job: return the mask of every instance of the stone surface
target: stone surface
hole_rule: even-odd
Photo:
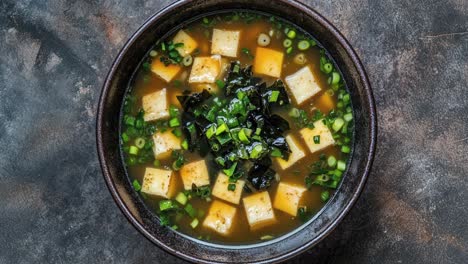
[[[184,263],[154,246],[133,228],[115,205],[104,183],[97,159],[94,134],[96,106],[103,80],[115,56],[126,40],[149,16],[172,1],[114,1],[4,0],[0,2],[0,172],[0,263]],[[468,263],[468,63],[468,2],[464,0],[383,1],[357,0],[337,0],[333,1],[305,1],[336,25],[355,48],[367,69],[373,87],[378,109],[379,125],[379,144],[375,163],[366,188],[355,207],[338,228],[317,247],[291,261],[297,263]]]

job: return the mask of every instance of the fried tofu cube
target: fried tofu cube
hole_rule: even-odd
[[[182,43],[185,44],[181,47],[177,47],[176,49],[182,57],[190,54],[191,53],[198,47],[198,43],[188,34],[183,30],[179,30],[179,31],[175,36],[173,39],[174,44],[178,43]]]
[[[305,157],[305,153],[303,149],[300,145],[298,141],[291,135],[287,135],[285,138],[288,144],[291,151],[288,160],[286,160],[282,158],[276,158],[277,161],[279,166],[284,170],[295,164],[296,162]]]
[[[207,167],[205,160],[200,160],[183,165],[181,169],[180,168],[180,173],[185,190],[191,190],[193,184],[198,187],[205,186],[210,184],[208,168]]]
[[[314,128],[312,129],[308,128],[304,128],[299,131],[309,149],[313,153],[323,149],[334,144],[335,142],[333,138],[332,134],[328,127],[324,124],[322,119],[314,122]],[[313,137],[317,136],[318,137],[317,144]]]
[[[220,55],[228,57],[237,57],[239,41],[240,37],[240,31],[234,31],[218,29],[213,29],[212,40],[211,53]]]
[[[167,65],[167,66],[162,62],[161,62],[159,57],[154,60],[153,61],[151,65],[151,71],[156,74],[156,75],[162,79],[167,82],[169,82],[181,71],[182,67],[178,65],[172,64]]]
[[[154,195],[166,198],[172,198],[175,193],[175,178],[173,171],[161,169],[146,167],[142,185],[141,193],[142,192],[150,195]]]
[[[254,60],[254,64],[253,71],[257,74],[261,74],[277,78],[280,78],[282,70],[283,63],[283,59],[284,55],[283,52],[267,48],[257,47]]]
[[[169,106],[167,100],[167,92],[165,88],[164,89],[142,96],[142,105],[144,112],[144,121],[151,121],[159,119],[164,119],[170,116],[169,110]]]
[[[297,216],[298,207],[301,199],[304,193],[307,189],[301,186],[287,183],[280,182],[277,189],[274,200],[273,205],[274,208],[280,210],[289,214],[293,216]]]
[[[318,81],[314,76],[309,66],[305,66],[296,72],[286,77],[285,81],[288,87],[294,98],[299,105],[303,103],[312,97],[316,94],[321,91]]]
[[[181,139],[176,136],[170,131],[166,131],[162,133],[160,132],[156,132],[153,136],[153,143],[154,141],[153,150],[155,159],[163,159],[168,158],[170,157],[173,150],[177,150],[181,149]]]
[[[239,204],[245,183],[246,182],[242,180],[238,180],[234,183],[229,182],[229,177],[227,176],[223,173],[219,173],[219,174],[213,188],[212,192],[213,196],[231,203],[235,204]],[[228,189],[229,184],[234,184],[236,188],[232,191]]]
[[[214,83],[219,75],[221,70],[221,57],[218,55],[214,55],[210,57],[195,57],[193,63],[189,78],[189,83]]]
[[[269,225],[274,223],[276,220],[274,213],[268,191],[262,191],[264,192],[257,193],[244,198],[243,199],[244,208],[247,216],[247,219],[251,229],[252,230],[258,229]]]
[[[221,235],[226,236],[232,232],[232,228],[237,209],[235,207],[220,201],[214,200],[209,208],[208,213],[206,217],[203,222],[203,226],[207,228],[211,229]]]

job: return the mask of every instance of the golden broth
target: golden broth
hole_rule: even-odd
[[[253,59],[243,53],[240,49],[248,49],[254,55],[257,45],[257,39],[260,33],[268,33],[273,29],[275,34],[270,38],[271,42],[268,47],[285,53],[281,76],[282,81],[287,76],[292,74],[305,66],[294,63],[294,56],[300,52],[304,54],[311,69],[314,75],[319,81],[321,92],[300,106],[295,103],[293,97],[290,93],[291,106],[304,110],[311,116],[317,108],[327,115],[337,104],[337,92],[332,96],[330,101],[321,96],[331,89],[327,81],[328,76],[320,70],[321,47],[313,46],[301,52],[296,47],[298,40],[292,40],[294,49],[290,54],[286,54],[283,42],[286,36],[283,30],[286,26],[293,29],[300,35],[300,30],[282,21],[282,29],[277,28],[277,19],[274,23],[267,18],[257,19],[248,23],[242,17],[236,21],[222,19],[224,15],[220,15],[221,19],[218,20],[217,16],[208,18],[217,22],[212,26],[207,26],[200,20],[192,23],[184,29],[198,44],[199,54],[195,56],[211,56],[210,50],[211,44],[211,32],[213,28],[242,31],[237,58],[227,58],[231,61],[238,60],[243,67],[253,64]],[[192,219],[186,214],[177,221],[173,220],[172,224],[177,226],[177,230],[196,238],[229,244],[239,244],[257,242],[266,236],[277,237],[293,230],[303,223],[299,219],[274,208],[277,222],[261,229],[251,230],[241,201],[239,205],[234,205],[237,209],[231,234],[227,236],[220,235],[214,231],[205,227],[201,224],[209,209],[211,202],[193,196],[189,202],[200,212],[205,212],[204,216],[199,217],[200,223],[195,229],[190,226]],[[142,108],[141,98],[145,95],[163,88],[167,88],[167,97],[171,104],[181,108],[176,96],[181,95],[183,91],[189,89],[194,92],[200,92],[199,88],[187,81],[191,67],[183,67],[180,73],[169,83],[151,73],[140,69],[132,83],[130,95],[136,98],[135,107],[130,114],[136,114],[136,109]],[[294,121],[288,114],[288,108],[274,111],[289,122],[291,129],[288,133],[293,135],[299,141],[307,156],[285,170],[281,169],[275,161],[271,167],[279,174],[280,181],[305,186],[305,179],[309,174],[312,164],[319,160],[319,155],[332,155],[338,159],[346,160],[346,156],[340,150],[340,146],[331,146],[315,153],[310,153],[299,133]],[[306,206],[309,212],[317,212],[325,203],[321,198],[322,191],[328,190],[332,194],[332,189],[316,185],[312,185],[310,189],[306,191],[301,200],[300,206]],[[127,166],[130,177],[142,183],[146,167],[155,167],[152,160],[146,163]],[[158,202],[164,198],[144,194],[146,202],[157,212],[159,207]],[[186,163],[201,159],[197,152],[184,151]],[[278,182],[274,181],[267,190],[273,203]],[[172,169],[172,158],[160,161],[159,168]],[[210,181],[212,186],[216,179],[218,168],[210,167]],[[183,190],[180,176],[175,171],[177,187],[179,191]],[[259,76],[270,85],[276,78],[265,76]],[[123,144],[124,148],[133,144],[131,140]],[[223,97],[222,90],[215,95]],[[213,156],[209,154],[205,159],[213,159]],[[244,191],[242,197],[250,195]],[[210,200],[218,200],[213,195]],[[174,36],[169,36],[169,41]],[[126,158],[130,155],[125,153]],[[303,35],[310,39],[308,35]]]

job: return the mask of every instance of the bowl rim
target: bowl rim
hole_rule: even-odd
[[[375,154],[377,141],[377,116],[375,102],[371,86],[367,74],[363,65],[357,54],[351,45],[335,26],[311,7],[300,2],[292,0],[276,0],[308,15],[327,30],[336,39],[346,52],[355,67],[361,81],[364,93],[368,101],[369,121],[369,146],[366,158],[366,163],[360,180],[355,191],[344,208],[330,223],[320,235],[297,248],[280,255],[271,258],[265,261],[269,263],[287,260],[303,252],[312,246],[317,244],[330,234],[338,225],[348,213],[354,205],[361,194],[369,175],[373,162]],[[155,238],[136,218],[129,209],[119,194],[108,167],[102,138],[104,109],[104,103],[109,93],[110,87],[118,67],[129,49],[146,30],[162,16],[170,12],[175,8],[184,5],[197,2],[200,0],[178,0],[164,7],[149,17],[130,37],[120,50],[112,64],[104,82],[98,102],[96,122],[96,133],[98,156],[105,182],[115,202],[130,223],[142,234],[150,241],[169,253],[175,256],[189,261],[201,263],[215,263],[212,261],[200,259],[173,249]],[[245,7],[244,10],[249,10],[249,7]]]

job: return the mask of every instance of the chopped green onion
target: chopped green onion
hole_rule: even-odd
[[[195,208],[189,203],[184,207],[185,212],[191,217],[193,218],[195,217],[197,213]]]
[[[316,180],[320,182],[326,182],[330,179],[328,175],[324,174],[320,174],[322,175],[317,176]]]
[[[135,141],[135,146],[140,149],[141,149],[145,146],[145,142],[146,142],[144,138],[140,137],[138,138],[136,138]]]
[[[187,150],[189,146],[188,145],[188,141],[185,139],[184,139],[181,144],[181,147],[185,150]]]
[[[221,134],[217,136],[216,137],[216,138],[221,145],[224,145],[232,140],[232,138],[230,134],[228,133],[224,133],[222,134]]]
[[[309,49],[310,45],[309,41],[305,40],[301,40],[303,41],[299,41],[298,45],[297,45],[299,50],[303,51]]]
[[[186,205],[187,201],[188,201],[188,197],[182,192],[181,192],[176,196],[175,200],[181,204],[182,205]]]
[[[344,161],[340,160],[338,160],[337,163],[337,169],[340,171],[345,171],[346,169],[346,163]]]
[[[340,180],[342,176],[343,172],[337,169],[333,171],[333,176],[332,176],[334,180]]]
[[[350,122],[353,118],[353,117],[352,113],[348,113],[343,116],[343,117],[345,121]]]
[[[229,177],[233,175],[235,170],[237,166],[237,162],[235,163],[228,169],[224,169],[223,171],[225,175]]]
[[[348,94],[344,94],[342,99],[345,104],[346,102],[346,104],[350,102],[350,95]]]
[[[213,125],[209,127],[205,133],[207,138],[209,139],[212,138],[213,134],[214,136],[216,132],[216,127],[217,126]]]
[[[332,155],[328,157],[327,162],[328,166],[332,168],[336,166],[337,161],[335,157]]]
[[[160,167],[161,165],[160,161],[156,159],[155,159],[153,163],[154,166],[156,167]]]
[[[273,148],[271,152],[270,153],[271,156],[274,157],[282,157],[282,155],[281,151],[277,148]]]
[[[152,57],[156,57],[158,54],[158,52],[154,50],[151,50],[149,54],[151,58]]]
[[[246,129],[244,128],[243,128],[239,131],[238,136],[240,141],[244,143],[249,143],[250,141],[246,133]]]
[[[216,128],[216,135],[220,135],[222,133],[226,131],[228,131],[228,127],[224,122],[223,124]]]
[[[277,91],[272,91],[269,98],[269,102],[276,102],[278,100],[279,94],[281,92]]]
[[[262,145],[260,144],[258,144],[254,146],[250,154],[250,158],[252,159],[256,159],[261,155],[264,150]]]
[[[321,194],[321,200],[324,202],[328,201],[328,200],[330,196],[330,195],[328,191],[323,191]]]
[[[286,48],[287,48],[291,47],[292,43],[293,42],[289,39],[285,39],[283,42],[283,46]]]
[[[183,57],[182,64],[185,66],[190,66],[193,62],[193,57],[190,55],[186,55],[188,56]]]
[[[138,147],[134,146],[130,146],[129,150],[129,154],[136,155],[138,155],[139,149]]]
[[[135,179],[132,183],[134,190],[138,192],[142,189],[142,187],[138,181],[138,180]]]
[[[344,153],[348,153],[346,154],[350,153],[351,150],[349,146],[344,145],[341,147],[341,151]]]
[[[289,47],[288,49],[287,47],[286,53],[289,54],[292,52],[293,48],[294,47]]]
[[[317,135],[313,137],[313,140],[315,144],[320,144],[320,135]]]
[[[173,129],[172,132],[176,137],[180,137],[182,136],[182,132],[181,129],[177,128],[175,129]]]
[[[294,39],[296,36],[296,31],[292,30],[289,30],[287,33],[287,37],[291,39]]]
[[[171,200],[161,200],[159,203],[159,205],[160,211],[164,211],[177,208],[179,207]]]
[[[255,133],[256,135],[260,135],[262,130],[260,127],[257,127]]]
[[[190,226],[194,229],[198,226],[199,222],[199,221],[196,217],[195,220],[194,218],[190,224]]]
[[[176,117],[169,120],[169,126],[172,127],[176,127],[180,126],[180,122],[178,118]]]
[[[134,126],[135,124],[135,117],[129,116],[125,116],[125,124],[130,126]]]
[[[222,166],[226,165],[225,164],[225,161],[223,157],[216,157],[215,160],[216,163]]]
[[[123,142],[126,143],[130,140],[129,136],[125,133],[122,133],[121,137]]]
[[[228,189],[230,191],[235,191],[236,187],[236,184],[232,183],[229,183],[228,186],[227,190]]]
[[[223,89],[225,85],[225,82],[221,80],[216,80],[216,82],[215,82],[217,86],[221,89]]]
[[[233,128],[239,126],[239,122],[237,118],[235,117],[227,119],[227,121],[226,122],[229,128]]]
[[[296,108],[292,108],[289,112],[288,115],[292,117],[296,118],[300,117],[301,114],[300,110]]]
[[[325,63],[323,66],[324,72],[328,74],[329,73],[333,70],[333,65],[330,63]]]
[[[331,84],[338,84],[340,80],[340,78],[341,78],[339,73],[337,72],[332,72],[331,80]]]
[[[336,118],[334,122],[333,121],[332,129],[336,132],[337,132],[342,128],[345,123],[345,121],[341,118]]]
[[[173,117],[177,117],[179,113],[179,109],[175,106],[174,105],[170,105],[169,109],[170,117],[175,118]]]

